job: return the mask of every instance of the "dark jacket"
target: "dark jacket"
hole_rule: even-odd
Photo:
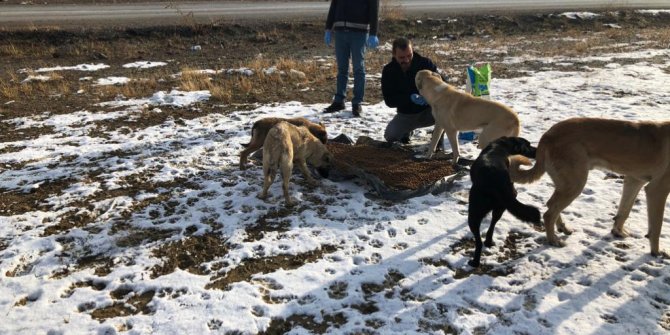
[[[388,107],[397,108],[397,113],[408,114],[414,114],[425,110],[427,106],[421,106],[413,103],[410,99],[410,95],[418,92],[415,81],[415,76],[418,71],[427,69],[437,73],[437,67],[429,58],[423,57],[414,51],[410,67],[407,72],[403,72],[398,62],[393,58],[391,62],[384,66],[382,73],[381,84],[383,97],[385,102]]]
[[[367,32],[371,35],[377,35],[379,4],[379,0],[332,0],[328,14],[326,24],[326,30],[346,30]]]

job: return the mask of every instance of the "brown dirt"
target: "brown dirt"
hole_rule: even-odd
[[[259,274],[270,273],[278,269],[291,270],[322,258],[326,255],[338,251],[337,247],[330,245],[323,245],[320,249],[296,255],[290,254],[259,258],[250,259],[245,261],[239,266],[228,271],[224,275],[213,278],[206,288],[223,289],[227,289],[230,284],[243,281],[249,281],[254,275]]]
[[[153,251],[153,255],[157,258],[163,259],[163,264],[153,267],[151,277],[154,278],[174,272],[177,268],[196,274],[207,274],[211,271],[202,265],[227,254],[227,248],[223,239],[219,236],[211,234],[206,234],[199,236],[191,236],[182,240],[163,245]]]

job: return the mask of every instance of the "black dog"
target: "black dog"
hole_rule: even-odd
[[[469,196],[468,225],[475,239],[475,250],[473,259],[467,263],[474,267],[479,267],[482,248],[482,243],[480,235],[480,225],[485,216],[492,211],[492,220],[486,235],[485,246],[490,247],[494,245],[492,238],[495,225],[506,209],[520,220],[540,225],[540,211],[535,207],[522,204],[516,198],[517,194],[509,175],[509,163],[508,156],[515,155],[521,155],[531,158],[535,158],[536,149],[527,140],[517,137],[502,137],[492,142],[483,149],[478,157],[471,166],[470,173],[472,184]]]

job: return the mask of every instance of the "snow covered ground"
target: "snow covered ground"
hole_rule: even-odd
[[[459,333],[468,334],[663,334],[670,331],[670,260],[650,257],[646,231],[646,202],[642,192],[626,224],[633,236],[616,240],[610,233],[622,186],[621,180],[603,171],[592,171],[583,193],[564,213],[564,220],[576,231],[566,239],[566,248],[545,246],[545,235],[505,213],[496,227],[494,247],[484,251],[482,269],[474,270],[466,264],[473,249],[466,221],[469,178],[459,180],[453,193],[422,196],[395,203],[365,195],[372,190],[359,181],[335,182],[321,179],[319,188],[308,188],[299,173],[294,174],[290,191],[302,204],[285,211],[278,181],[271,187],[268,202],[256,198],[263,180],[259,164],[243,172],[237,169],[240,144],[248,142],[252,122],[266,116],[301,116],[326,123],[331,138],[342,133],[355,138],[363,134],[379,140],[394,111],[381,103],[364,106],[363,118],[352,118],[349,111],[325,116],[319,112],[326,105],[305,105],[298,101],[264,106],[227,115],[211,114],[186,120],[176,118],[153,127],[107,129],[104,137],[95,131],[97,122],[149,113],[171,113],[172,108],[189,108],[197,115],[197,101],[207,100],[210,92],[158,92],[151,97],[96,104],[63,115],[48,114],[5,121],[20,128],[53,127],[53,132],[30,140],[1,144],[0,162],[0,186],[7,192],[29,192],[60,179],[72,183],[43,201],[50,210],[30,209],[21,214],[0,217],[0,334],[162,334],[255,333],[278,328],[279,320],[285,320],[294,335],[316,332],[363,334]],[[522,121],[522,136],[535,143],[551,125],[566,118],[584,116],[634,120],[665,120],[670,112],[670,50],[648,50],[639,44],[626,54],[607,54],[597,58],[608,65],[571,72],[558,71],[528,72],[526,77],[493,80],[493,98],[514,108]],[[155,271],[164,264],[162,246],[211,235],[223,243],[201,263],[162,273]],[[537,184],[517,185],[520,201],[543,208],[553,188],[546,174]],[[48,229],[73,218],[72,212],[91,220],[86,226],[54,232]],[[123,192],[128,179],[138,177],[150,184],[137,192]],[[462,143],[462,157],[475,158],[479,152],[471,142]],[[130,241],[135,232],[163,232],[162,237]],[[670,250],[669,210],[660,245]],[[81,265],[85,257],[104,259],[105,267]],[[578,59],[533,59],[550,64],[569,64]],[[413,143],[427,144],[429,128],[419,132]],[[119,196],[104,198],[95,197],[102,191],[119,190]],[[60,68],[93,71],[90,65]],[[127,312],[104,316],[115,307]],[[288,258],[283,268],[270,266]],[[518,58],[507,62],[523,66]]]

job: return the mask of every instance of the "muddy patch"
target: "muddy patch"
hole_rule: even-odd
[[[93,309],[90,313],[91,317],[101,323],[110,318],[118,317],[141,314],[150,315],[154,313],[154,311],[149,305],[155,295],[155,291],[151,290],[142,293],[128,292],[122,290],[124,295],[117,291],[111,292],[111,296],[117,301],[109,306]],[[91,307],[95,307],[95,303],[91,303],[89,304],[83,304],[78,307],[79,312],[87,312]]]
[[[151,269],[151,278],[154,278],[171,273],[178,268],[192,273],[201,275],[208,274],[211,270],[205,265],[208,263],[227,254],[228,250],[225,239],[218,235],[209,233],[201,236],[194,236],[188,237],[182,240],[166,244],[159,247],[152,252],[152,255],[163,260],[162,264],[155,266]]]
[[[246,260],[238,266],[226,272],[224,275],[215,277],[206,287],[208,289],[212,288],[226,290],[230,284],[243,281],[249,281],[255,274],[264,274],[273,272],[279,269],[290,270],[298,268],[308,263],[314,262],[322,258],[326,255],[338,251],[337,247],[330,245],[322,245],[320,249],[300,254],[292,255],[280,255],[268,257],[251,259]]]

